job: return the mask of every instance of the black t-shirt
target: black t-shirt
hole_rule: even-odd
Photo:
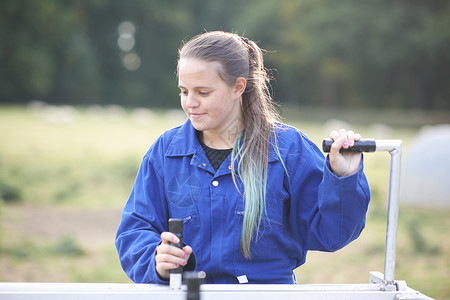
[[[207,157],[215,171],[217,171],[220,166],[223,162],[230,154],[232,152],[232,148],[230,149],[214,149],[209,147],[204,143],[202,138],[202,134],[200,131],[196,131],[196,135],[198,140],[205,152]]]

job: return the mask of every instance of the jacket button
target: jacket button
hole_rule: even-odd
[[[215,180],[215,181],[212,182],[212,185],[216,187],[219,185],[219,182]]]

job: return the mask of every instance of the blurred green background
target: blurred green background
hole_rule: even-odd
[[[424,1],[418,0],[376,1],[334,0],[236,0],[216,1],[194,0],[133,0],[129,1],[109,0],[41,0],[3,0],[0,5],[0,58],[2,65],[0,72],[0,102],[27,102],[31,99],[43,100],[49,103],[142,105],[146,106],[173,107],[178,106],[176,83],[174,77],[178,49],[184,41],[204,31],[221,30],[233,31],[254,40],[267,51],[266,66],[274,71],[273,91],[278,102],[300,105],[343,106],[432,109],[450,109],[450,68],[450,3],[445,0]]]
[[[182,123],[186,119],[179,107],[177,82],[175,76],[177,49],[189,38],[204,31],[221,30],[233,31],[256,41],[266,51],[265,60],[273,75],[272,91],[284,121],[299,128],[318,144],[327,136],[331,127],[346,124],[367,137],[404,140],[404,156],[423,126],[450,123],[450,1],[333,1],[318,0],[202,1],[198,0],[138,1],[3,0],[0,4],[0,224],[0,281],[71,282],[130,282],[120,267],[113,243],[122,208],[131,190],[142,156],[157,137],[167,129]],[[382,153],[366,154],[365,166],[372,193],[366,228],[359,239],[337,253],[310,253],[307,263],[295,272],[300,283],[367,283],[369,270],[383,271],[389,167],[389,155]],[[407,282],[409,286],[437,299],[450,299],[450,210],[416,207],[403,203],[400,209],[396,278]]]

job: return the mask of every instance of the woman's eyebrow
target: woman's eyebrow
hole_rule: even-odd
[[[193,89],[198,89],[196,90],[201,89],[213,89],[213,87],[205,86],[199,86],[197,87],[193,87]],[[179,86],[177,87],[181,89],[182,88],[186,89],[187,88],[181,85],[177,85]]]

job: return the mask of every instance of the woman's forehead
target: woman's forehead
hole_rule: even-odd
[[[217,62],[211,62],[202,60],[187,58],[183,58],[179,60],[178,71],[179,86],[190,85],[188,86],[201,84],[209,86],[210,85],[217,84],[217,80],[222,80],[219,74],[218,69],[221,65]]]

